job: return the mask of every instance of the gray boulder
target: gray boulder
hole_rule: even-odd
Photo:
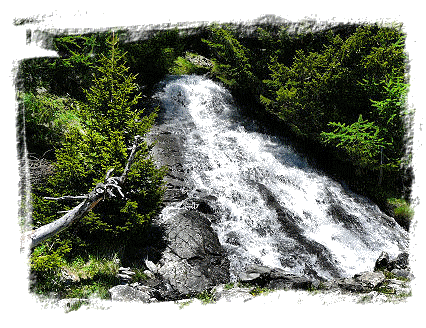
[[[390,260],[390,257],[388,253],[384,252],[382,252],[378,259],[377,259],[375,264],[374,271],[381,271],[386,270],[391,271],[395,269],[402,270],[408,270],[409,266],[409,255],[407,252],[403,252],[398,255],[395,259]]]
[[[397,277],[401,278],[405,278],[411,280],[413,280],[415,278],[413,274],[409,271],[405,269],[394,269],[390,272],[393,274]]]
[[[319,282],[315,281],[303,276],[299,276],[294,274],[291,274],[281,269],[277,268],[272,268],[265,266],[255,265],[251,265],[243,272],[239,276],[240,281],[244,283],[248,283],[272,289],[302,289],[306,290],[310,288],[318,286]]]
[[[358,282],[360,283],[367,288],[373,289],[382,283],[385,279],[385,277],[384,273],[379,271],[380,272],[365,272],[358,274],[354,275],[354,279]]]
[[[149,289],[142,290],[138,289],[133,286],[125,285],[118,285],[108,289],[111,296],[112,301],[136,301],[148,303],[154,300],[150,293]]]
[[[234,286],[230,288],[226,288],[226,284],[222,284],[213,289],[214,296],[214,299],[217,301],[224,299],[227,301],[231,301],[235,299],[243,299],[244,302],[248,301],[254,298],[255,296],[250,293],[252,289],[252,288]]]
[[[409,265],[408,260],[409,262],[409,254],[405,252],[401,253],[395,259],[390,261],[387,268],[390,272],[391,271],[395,269],[407,269]]]
[[[155,144],[152,150],[152,154],[155,159],[158,166],[167,166],[168,170],[164,179],[166,184],[166,188],[163,200],[164,205],[166,205],[186,199],[190,190],[183,165],[182,153],[183,143],[183,136],[180,135],[173,132],[172,127],[164,124],[154,126],[146,137],[148,142]]]
[[[257,265],[250,265],[252,266],[248,266],[244,272],[240,273],[239,278],[241,282],[246,283],[250,283],[254,284],[263,285],[270,279],[270,275],[273,269],[269,267],[265,266]]]
[[[192,210],[183,210],[172,217],[166,224],[165,231],[165,238],[169,243],[159,262],[159,267],[158,274],[177,291],[183,295],[193,295],[215,286],[229,281],[229,262],[215,232],[213,230],[210,223],[205,214]]]
[[[337,284],[341,289],[353,292],[364,293],[372,291],[373,289],[382,284],[385,280],[384,274],[380,270],[375,272],[365,272],[358,274],[354,275],[354,277],[350,278],[345,278],[336,280]]]
[[[132,277],[136,274],[128,267],[120,267],[118,270],[118,275],[117,273],[116,277],[119,278],[121,283],[124,284],[130,283],[132,281]]]
[[[375,263],[374,271],[380,271],[386,269],[388,269],[387,268],[389,264],[389,255],[388,253],[383,251],[378,258]]]

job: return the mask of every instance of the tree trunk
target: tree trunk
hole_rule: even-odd
[[[113,170],[111,168],[107,173],[105,179],[105,183],[98,183],[95,187],[88,195],[82,196],[65,196],[57,198],[46,197],[44,198],[52,200],[77,199],[84,199],[81,203],[68,212],[63,216],[57,220],[31,231],[28,231],[24,233],[21,239],[21,246],[28,249],[32,249],[45,240],[57,234],[67,228],[75,221],[85,216],[107,195],[115,197],[111,190],[115,188],[123,198],[124,196],[121,190],[121,186],[123,185],[132,164],[134,160],[139,143],[140,137],[137,136],[124,170],[120,177],[109,177]]]

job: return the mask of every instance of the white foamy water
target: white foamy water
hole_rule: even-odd
[[[221,220],[213,225],[231,261],[231,273],[234,278],[248,265],[255,263],[283,269],[296,274],[308,274],[313,271],[323,278],[352,275],[359,272],[373,269],[375,261],[383,250],[394,256],[408,248],[408,234],[380,211],[378,207],[364,198],[344,189],[340,184],[309,166],[305,159],[294,151],[291,146],[276,138],[259,132],[251,125],[238,115],[238,109],[233,105],[230,93],[217,83],[199,76],[171,77],[157,95],[162,104],[165,122],[172,125],[174,132],[185,136],[184,155],[185,161],[184,166],[191,178],[194,189],[203,190],[216,197],[222,210]],[[163,218],[173,214],[173,210],[165,208]]]

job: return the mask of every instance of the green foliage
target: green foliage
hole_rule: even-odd
[[[188,60],[182,57],[178,57],[174,62],[174,66],[170,68],[169,72],[174,75],[188,75],[193,74],[197,72],[197,68],[195,64],[192,63]]]
[[[260,83],[257,78],[253,73],[253,69],[250,58],[252,56],[248,48],[242,45],[232,33],[230,29],[222,28],[213,24],[210,28],[210,40],[204,39],[203,40],[209,47],[213,53],[214,58],[213,63],[214,63],[213,72],[220,80],[230,87],[247,93],[256,91]]]
[[[235,283],[232,282],[230,283],[225,284],[224,288],[225,290],[229,290],[233,288],[234,288],[235,284]]]
[[[210,63],[204,63],[199,60],[206,60],[205,58],[199,55],[193,53],[187,52],[184,57],[179,56],[174,62],[174,66],[169,69],[169,73],[176,75],[203,74],[209,72]]]
[[[404,51],[405,37],[398,25],[387,26],[367,25],[358,27],[353,33],[341,34],[330,31],[326,34],[317,33],[322,46],[318,47],[313,35],[310,43],[299,49],[293,48],[297,42],[297,36],[290,36],[285,33],[277,38],[263,31],[261,35],[262,42],[271,47],[269,68],[271,77],[264,80],[264,90],[260,97],[260,102],[270,112],[276,115],[293,134],[300,139],[317,144],[323,143],[343,161],[351,163],[355,169],[355,177],[361,174],[379,174],[377,178],[357,187],[363,189],[372,181],[377,181],[392,193],[399,194],[404,189],[403,182],[405,174],[401,168],[402,160],[406,155],[404,146],[406,127],[403,120],[413,114],[406,109],[406,99],[408,87],[405,75],[407,57]],[[294,50],[294,57],[290,63],[284,44]],[[377,196],[383,192],[370,185],[369,190]],[[300,37],[306,42],[309,33]]]
[[[266,295],[273,290],[270,289],[265,287],[261,287],[257,286],[250,290],[250,294],[253,296]]]
[[[59,268],[65,264],[64,257],[65,254],[69,253],[70,249],[69,243],[59,243],[53,240],[37,247],[31,255],[31,265],[32,269],[36,272],[41,272],[45,271],[51,274],[56,272]]]
[[[213,292],[208,290],[205,290],[196,296],[197,300],[198,298],[202,303],[203,304],[215,303],[216,301],[215,297]]]
[[[355,33],[344,40],[338,35],[329,34],[328,43],[324,45],[321,51],[309,52],[305,50],[297,50],[291,66],[280,62],[276,54],[271,58],[270,71],[270,79],[263,81],[268,91],[262,97],[263,104],[287,123],[293,125],[304,135],[317,139],[320,132],[324,131],[329,122],[341,120],[348,123],[357,119],[360,113],[369,119],[371,108],[371,98],[377,95],[372,89],[373,81],[381,81],[394,71],[403,74],[404,55],[399,46],[403,37],[398,31],[391,33],[391,29],[372,26],[365,26],[357,29]],[[393,46],[400,50],[392,53],[381,51],[382,55],[387,54],[389,58],[384,59],[376,53]],[[370,81],[362,86],[361,81]]]
[[[390,207],[390,213],[396,220],[401,225],[408,230],[409,230],[410,225],[412,220],[414,216],[414,210],[406,200],[401,198],[389,198],[391,199],[387,199],[387,205],[389,209]]]
[[[94,68],[96,64],[94,57],[94,53],[95,47],[99,45],[98,41],[96,39],[96,35],[89,36],[77,35],[69,35],[65,36],[54,38],[54,47],[61,57],[61,61],[54,62],[54,65],[58,65],[60,64],[66,67],[77,68],[81,65],[82,67],[89,68]]]
[[[58,210],[68,210],[74,207],[75,203],[60,204],[42,199],[43,196],[81,195],[87,193],[99,182],[103,181],[106,173],[109,169],[114,168],[114,174],[119,175],[123,172],[134,136],[147,134],[154,121],[156,113],[143,117],[143,110],[133,108],[139,103],[140,97],[134,74],[128,73],[124,53],[117,48],[118,40],[115,36],[108,40],[108,54],[101,54],[98,59],[92,87],[84,92],[86,98],[86,102],[78,102],[78,115],[81,120],[80,127],[70,126],[61,147],[56,150],[56,161],[54,165],[54,174],[48,178],[46,185],[35,188],[33,198],[33,221],[36,226],[43,225],[60,217]],[[59,250],[66,245],[71,248],[69,257],[106,247],[125,247],[129,242],[139,242],[138,237],[157,210],[162,199],[164,168],[158,170],[149,154],[150,147],[143,141],[123,187],[124,197],[108,198],[101,202],[86,216],[56,237]],[[40,252],[39,248],[47,249],[44,243],[33,252]]]
[[[52,59],[49,64],[48,71],[49,80],[47,88],[50,92],[60,95],[68,96],[81,101],[85,99],[84,90],[91,86],[92,74],[96,70],[97,54],[105,50],[103,49],[104,39],[107,36],[92,34],[94,35],[69,35],[57,37],[53,40],[53,48],[57,51],[59,58]]]
[[[335,127],[334,132],[322,132],[321,135],[324,139],[324,143],[331,143],[335,145],[335,147],[344,149],[349,158],[357,165],[364,167],[375,168],[380,162],[380,150],[387,145],[382,138],[378,136],[380,129],[374,123],[362,119],[362,115],[360,115],[357,122],[350,125],[346,125],[342,123],[329,122],[329,126]]]
[[[81,122],[73,102],[68,98],[60,97],[44,92],[38,94],[30,93],[18,93],[18,101],[23,108],[25,119],[24,123],[25,127],[27,148],[29,153],[41,155],[48,151],[59,147],[64,140],[71,127],[77,129],[81,129]]]
[[[129,65],[132,69],[133,73],[138,73],[138,83],[147,87],[151,87],[163,78],[175,64],[176,59],[184,54],[184,41],[178,29],[173,29],[156,32],[157,33],[148,39],[123,45],[123,49],[127,50],[127,57]]]
[[[36,284],[32,286],[32,290],[37,293],[42,293],[55,292],[57,296],[64,298],[88,298],[94,296],[100,297],[102,299],[107,299],[110,297],[108,289],[119,283],[119,280],[116,276],[119,266],[115,260],[115,256],[109,258],[105,258],[89,255],[87,259],[83,259],[83,257],[78,256],[69,261],[61,259],[61,268],[47,275],[45,271],[37,272],[38,275]],[[64,274],[74,277],[72,281],[64,282]]]

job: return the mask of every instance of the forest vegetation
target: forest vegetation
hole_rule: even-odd
[[[260,25],[251,33],[242,33],[240,26],[212,24],[191,32],[175,29],[157,31],[148,38],[126,43],[126,31],[77,35],[51,35],[53,48],[60,57],[29,59],[21,62],[17,79],[17,96],[20,106],[18,143],[21,153],[25,145],[32,163],[36,169],[42,170],[41,163],[49,163],[39,179],[32,179],[31,204],[33,226],[38,227],[57,219],[62,211],[70,210],[76,203],[47,200],[43,197],[79,196],[86,193],[103,179],[109,168],[122,173],[134,135],[146,135],[155,122],[156,110],[148,100],[156,84],[168,74],[206,74],[228,87],[245,114],[273,127],[275,131],[291,138],[298,149],[314,159],[318,166],[349,185],[353,190],[371,198],[407,228],[412,214],[409,204],[412,178],[409,142],[406,137],[413,114],[407,107],[408,77],[408,59],[405,50],[405,35],[400,24],[382,26],[377,24],[345,25],[314,31],[307,27],[294,32],[288,26]],[[143,143],[126,182],[126,197],[105,198],[91,213],[69,228],[33,249],[31,256],[31,271],[38,277],[31,289],[43,293],[54,292],[63,297],[94,293],[107,298],[107,288],[117,283],[115,276],[118,266],[115,259],[126,254],[128,262],[134,260],[144,231],[161,207],[166,168],[157,168],[150,155],[151,145]],[[67,287],[60,278],[64,270],[79,277],[79,286]]]

